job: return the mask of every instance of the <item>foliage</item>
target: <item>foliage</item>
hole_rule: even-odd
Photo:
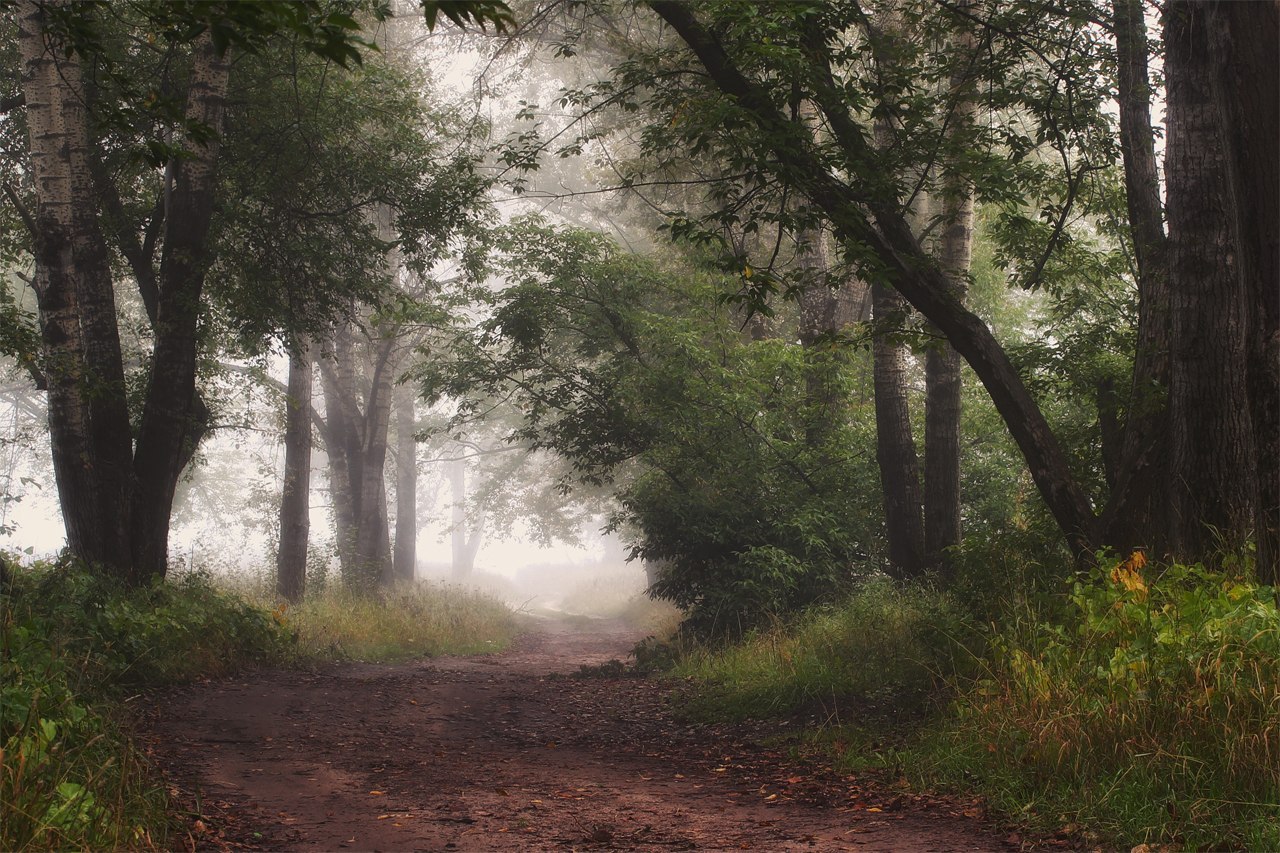
[[[44,566],[15,572],[0,593],[3,645],[0,661],[0,742],[5,756],[0,776],[0,849],[134,849],[160,847],[164,844],[166,796],[148,765],[120,729],[113,702],[124,690],[226,673],[249,662],[278,658],[288,652],[293,642],[266,612],[214,588],[205,576],[189,576],[173,583],[126,591],[99,576],[69,566]]]
[[[693,679],[695,686],[685,695],[685,714],[719,719],[764,718],[820,709],[827,719],[882,713],[918,712],[925,700],[973,659],[969,647],[977,641],[975,632],[949,597],[927,586],[897,587],[886,579],[869,581],[839,603],[810,609],[790,624],[784,623],[750,633],[739,643],[718,649],[695,645],[681,650],[673,673]]]
[[[222,203],[214,223],[215,265],[209,293],[215,314],[237,333],[245,350],[260,350],[264,338],[291,332],[321,336],[336,317],[348,317],[356,300],[378,306],[388,317],[417,308],[408,300],[398,301],[397,282],[387,282],[386,255],[393,248],[408,267],[424,278],[443,257],[468,253],[485,217],[484,182],[476,173],[473,141],[463,119],[449,108],[429,103],[433,93],[423,78],[376,57],[357,70],[336,71],[289,44],[282,44],[239,64],[233,78],[229,130],[221,156]],[[379,236],[375,210],[387,208],[395,229],[393,244]]]
[[[953,719],[943,722],[915,759],[917,771],[925,780],[970,783],[978,778],[999,807],[1054,829],[1066,824],[1093,827],[1123,844],[1173,843],[1186,847],[1273,849],[1280,845],[1280,698],[1280,616],[1273,591],[1250,583],[1245,562],[1229,560],[1221,570],[1198,565],[1148,566],[1139,553],[1118,564],[1107,565],[1072,583],[1065,619],[1027,618],[998,633],[985,673],[960,698]]]
[[[808,352],[779,340],[747,341],[718,297],[732,291],[733,281],[686,260],[660,264],[628,254],[601,237],[528,219],[515,223],[503,241],[500,267],[513,283],[493,297],[492,315],[475,335],[459,337],[450,362],[441,361],[422,374],[428,394],[464,400],[458,423],[487,412],[491,400],[514,400],[523,416],[510,438],[561,454],[573,467],[561,487],[611,485],[621,507],[613,523],[635,533],[632,555],[659,567],[653,593],[683,608],[707,632],[737,632],[833,593],[869,569],[869,555],[879,551],[874,467],[870,455],[870,408],[853,406],[851,363],[817,347]],[[815,371],[832,372],[833,395],[851,415],[815,444],[811,427],[827,414],[809,395],[808,377]]]

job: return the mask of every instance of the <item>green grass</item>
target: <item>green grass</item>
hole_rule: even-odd
[[[860,711],[922,705],[954,671],[972,656],[965,646],[976,638],[952,603],[942,594],[924,587],[900,589],[885,581],[867,584],[839,604],[811,609],[795,622],[752,633],[734,645],[711,649],[695,645],[679,650],[674,674],[691,680],[696,686],[686,697],[684,711],[696,718],[737,719],[777,716],[819,705],[837,715],[840,707],[856,706]]]
[[[120,701],[128,691],[228,672],[247,663],[282,659],[292,643],[267,612],[218,590],[201,576],[130,592],[83,571],[44,566],[16,572],[0,598],[0,850],[43,850],[163,849],[171,829],[166,792],[151,767],[133,746],[120,721]]]
[[[678,648],[674,673],[693,680],[684,711],[702,719],[785,716],[797,709],[827,708],[829,725],[799,733],[791,742],[801,751],[817,750],[841,769],[886,771],[922,789],[949,789],[983,794],[995,810],[1041,834],[1064,833],[1078,843],[1128,848],[1143,843],[1183,849],[1280,850],[1280,616],[1273,591],[1242,580],[1239,574],[1196,566],[1149,567],[1139,560],[1110,565],[1076,581],[1048,615],[1024,605],[979,642],[946,598],[928,590],[897,590],[885,583],[869,586],[841,605],[810,612],[793,623],[750,635],[742,643],[722,649]],[[936,690],[944,677],[951,689]]]
[[[507,645],[516,631],[514,616],[507,608],[480,594],[449,588],[417,587],[377,596],[358,596],[330,586],[297,608],[284,608],[201,574],[183,576],[140,590],[126,590],[85,571],[47,565],[15,571],[11,584],[0,591],[0,851],[55,850],[168,849],[172,827],[167,794],[156,773],[131,742],[123,724],[122,699],[149,687],[225,675],[252,664],[287,665],[333,659],[395,660],[424,655],[494,651]]]
[[[1272,591],[1202,566],[1148,567],[1129,561],[1073,584],[1067,618],[1055,624],[1028,615],[1007,625],[997,638],[983,675],[963,691],[951,715],[925,734],[906,763],[923,783],[970,786],[975,779],[996,807],[1047,831],[1073,826],[1120,845],[1169,844],[1188,849],[1280,850],[1280,614]]]

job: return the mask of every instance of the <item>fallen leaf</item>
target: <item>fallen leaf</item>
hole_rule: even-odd
[[[386,792],[378,790],[371,790],[369,793],[370,796],[384,796]]]

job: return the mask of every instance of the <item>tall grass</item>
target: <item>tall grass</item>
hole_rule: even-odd
[[[509,608],[489,596],[469,588],[421,583],[374,595],[353,592],[339,585],[330,585],[295,609],[278,607],[274,612],[280,622],[296,634],[298,655],[311,659],[346,659],[387,662],[415,657],[493,652],[507,647],[518,629],[514,614]]]
[[[1146,567],[1138,556],[1073,584],[1068,618],[1055,624],[1028,615],[1009,624],[997,637],[983,676],[962,694],[952,717],[933,731],[916,752],[916,772],[925,781],[962,783],[979,778],[996,805],[1048,828],[1087,827],[1107,840],[1128,845],[1170,843],[1189,848],[1280,850],[1280,617],[1273,592],[1227,573],[1198,566]]]
[[[681,652],[674,674],[691,679],[697,687],[685,698],[686,711],[696,717],[739,719],[783,714],[817,704],[827,706],[836,717],[842,704],[855,704],[861,710],[919,705],[973,654],[966,648],[976,637],[947,597],[928,587],[899,588],[885,580],[867,583],[839,604],[811,609],[796,622],[751,633],[739,643],[724,648],[688,647]]]

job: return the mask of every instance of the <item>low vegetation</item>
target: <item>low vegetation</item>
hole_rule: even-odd
[[[998,634],[982,676],[964,688],[951,715],[923,740],[916,762],[921,780],[968,785],[976,778],[999,809],[1026,818],[1043,828],[1081,827],[1127,844],[1170,843],[1190,849],[1220,848],[1280,849],[1280,615],[1273,593],[1242,579],[1236,572],[1195,566],[1146,567],[1139,556],[1072,584],[1065,618],[1053,622],[1029,617],[1014,621]]]
[[[785,715],[821,702],[831,710],[828,729],[802,736],[848,770],[889,765],[921,787],[980,790],[1002,814],[1041,831],[1109,845],[1168,844],[1181,849],[1280,849],[1280,617],[1273,592],[1249,582],[1242,564],[1148,567],[1139,555],[1073,580],[1065,597],[1033,611],[1028,605],[987,631],[984,653],[967,657],[974,631],[937,593],[872,584],[840,606],[824,609],[719,651],[686,650],[674,671],[695,679],[688,710],[716,718]],[[858,713],[858,726],[839,725],[841,709],[878,704],[881,710],[927,708],[930,693],[942,701],[904,730],[902,713],[866,728],[873,715]]]
[[[221,587],[209,575],[193,574],[129,591],[102,577],[63,566],[43,565],[14,572],[0,592],[0,850],[165,849],[169,826],[167,794],[157,775],[131,742],[122,723],[123,707],[138,690],[226,674],[254,664],[285,664],[340,658],[383,660],[433,654],[492,650],[506,646],[514,632],[513,615],[503,606],[472,592],[426,587],[370,599],[333,588],[292,610]]]
[[[499,651],[507,646],[517,630],[513,611],[483,593],[467,588],[442,585],[421,585],[408,589],[402,588],[376,596],[361,595],[336,586],[294,608],[277,608],[280,620],[296,633],[298,654],[309,659],[348,659],[383,662],[449,654],[468,654]]]
[[[950,598],[927,587],[898,588],[886,579],[867,583],[839,604],[811,608],[795,621],[751,632],[740,642],[720,649],[691,644],[681,650],[674,673],[693,680],[699,687],[687,696],[685,711],[698,718],[745,719],[824,709],[836,720],[842,707],[856,706],[860,711],[917,707],[973,656],[969,647],[977,636]]]

